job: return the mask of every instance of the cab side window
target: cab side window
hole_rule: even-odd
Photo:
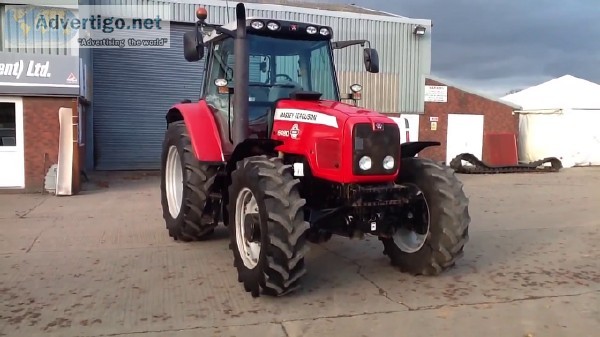
[[[335,99],[334,85],[333,87],[331,75],[333,71],[328,53],[328,49],[324,48],[317,48],[310,53],[310,66],[312,90],[322,93],[322,98],[327,99]]]
[[[208,76],[207,87],[205,91],[205,99],[207,103],[216,109],[218,113],[227,116],[229,104],[229,98],[227,93],[223,94],[219,93],[214,83],[216,79],[227,79],[229,83],[228,86],[233,86],[233,70],[234,68],[233,39],[225,39],[225,40],[215,43],[211,55],[210,55]]]

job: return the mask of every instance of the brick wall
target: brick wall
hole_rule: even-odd
[[[442,146],[429,148],[422,151],[419,156],[440,161],[446,161],[446,143],[448,114],[480,114],[484,115],[484,138],[486,133],[512,133],[517,135],[518,131],[518,117],[512,114],[514,108],[510,106],[470,93],[460,90],[454,87],[448,86],[448,101],[444,103],[425,102],[425,113],[420,117],[419,124],[419,140],[424,141],[440,141]],[[431,130],[430,117],[438,117],[437,130]],[[427,78],[426,85],[447,85]],[[486,150],[486,144],[484,139],[484,151]],[[484,160],[487,154],[484,152]]]
[[[58,157],[59,135],[60,130],[58,110],[62,107],[72,108],[72,99],[60,97],[23,97],[25,156],[25,190],[29,192],[40,191],[43,186],[45,174],[50,166],[58,162]],[[44,158],[46,154],[46,165],[44,165]]]

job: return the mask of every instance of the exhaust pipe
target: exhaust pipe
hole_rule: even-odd
[[[238,3],[236,6],[236,15],[237,27],[234,42],[235,63],[234,68],[234,107],[233,130],[233,136],[234,146],[236,146],[248,138],[249,119],[248,115],[249,101],[248,87],[249,83],[249,56],[246,26],[246,15],[244,3]]]

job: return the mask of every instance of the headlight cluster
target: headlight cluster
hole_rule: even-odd
[[[306,28],[306,32],[311,35],[319,33],[320,35],[327,36],[331,33],[330,32],[328,28],[324,27],[317,29],[317,27],[313,26],[309,26]]]
[[[255,20],[251,22],[251,27],[257,30],[261,30],[265,27],[265,23],[263,21],[259,20]],[[269,21],[266,25],[267,29],[272,31],[276,31],[280,29],[280,24],[274,21]]]
[[[358,164],[360,169],[364,171],[367,171],[371,169],[373,164],[372,161],[371,157],[367,156],[362,156],[360,159]],[[389,170],[393,169],[395,164],[395,160],[393,156],[389,155],[383,159],[383,160],[381,164],[382,166],[385,170]]]
[[[274,21],[265,21],[256,19],[258,20],[252,20],[250,24],[251,27],[256,30],[263,30],[266,26],[266,29],[273,31],[278,31],[282,28],[280,22]],[[327,27],[320,27],[313,25],[308,25],[305,30],[307,34],[314,35],[319,34],[323,36],[327,36],[331,35],[331,30]],[[295,31],[300,29],[299,24],[291,24],[289,28],[290,30]],[[284,29],[288,29],[286,23],[282,23],[284,24]]]
[[[399,129],[396,124],[374,123],[358,123],[354,125],[352,132],[352,143],[353,153],[352,158],[353,174],[362,176],[375,175],[389,175],[394,173],[398,167],[398,155],[400,152],[400,142]]]

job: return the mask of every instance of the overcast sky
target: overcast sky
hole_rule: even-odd
[[[409,17],[431,19],[434,25],[432,34],[432,74],[493,95],[502,96],[509,90],[528,87],[567,74],[600,83],[600,0],[410,0],[328,0],[328,2],[351,3],[365,7],[382,10]]]

